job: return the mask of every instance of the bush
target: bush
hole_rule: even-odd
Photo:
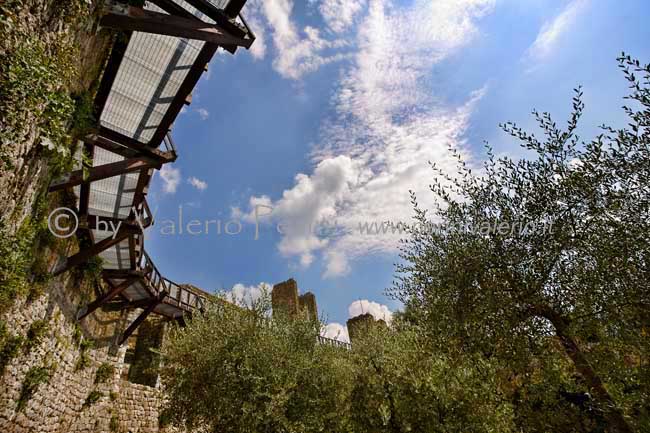
[[[21,336],[15,336],[10,334],[7,330],[5,322],[0,321],[0,376],[4,371],[4,370],[11,360],[17,356],[24,342],[24,338]]]
[[[117,416],[113,414],[111,417],[109,424],[109,430],[114,433],[117,433],[119,430],[119,420]]]
[[[90,365],[91,361],[88,352],[95,344],[90,340],[83,340],[80,344],[80,356],[76,363],[75,370],[78,371],[82,370],[86,368]]]
[[[114,372],[115,372],[115,368],[112,364],[108,363],[102,363],[96,372],[95,379],[94,383],[97,384],[104,383],[113,376]]]
[[[43,320],[35,320],[31,325],[27,333],[27,336],[24,347],[28,351],[35,347],[39,345],[49,329],[48,321]]]
[[[83,405],[84,409],[91,406],[97,402],[103,395],[102,393],[96,390],[94,390],[89,393]]]
[[[25,407],[28,401],[31,399],[39,385],[43,384],[48,382],[53,373],[53,367],[32,367],[27,373],[23,382],[20,396],[17,403],[16,410],[17,412],[21,412]]]

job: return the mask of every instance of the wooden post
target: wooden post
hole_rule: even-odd
[[[125,331],[119,343],[117,344],[122,345],[130,337],[137,328],[154,310],[164,299],[167,295],[167,292],[162,292],[158,297],[151,301],[147,307],[134,321]]]

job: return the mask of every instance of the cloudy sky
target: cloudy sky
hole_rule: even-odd
[[[180,283],[189,282],[210,291],[226,290],[243,297],[258,297],[261,288],[294,277],[302,290],[316,293],[320,313],[329,324],[326,335],[348,338],[343,324],[349,317],[368,312],[387,321],[400,305],[383,294],[392,281],[400,233],[370,234],[366,230],[387,221],[409,224],[412,214],[408,191],[415,191],[422,206],[432,206],[434,198],[427,188],[433,179],[429,161],[453,174],[455,166],[448,148],[456,149],[472,164],[481,164],[483,140],[489,141],[497,152],[523,157],[518,146],[498,129],[499,122],[513,121],[532,129],[530,110],[550,111],[562,122],[569,112],[573,87],[583,84],[587,108],[580,133],[589,138],[602,122],[620,126],[624,121],[620,108],[626,88],[614,60],[622,50],[650,62],[650,29],[645,22],[650,6],[646,0],[304,0],[249,0],[244,13],[259,38],[250,51],[240,50],[235,57],[223,52],[216,56],[193,95],[193,102],[180,116],[172,132],[181,156],[175,164],[166,167],[156,176],[148,199],[158,221],[148,234],[148,249],[168,277]]]

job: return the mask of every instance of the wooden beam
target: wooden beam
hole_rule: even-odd
[[[100,125],[99,132],[98,136],[104,137],[115,142],[127,147],[131,148],[135,150],[139,150],[147,145],[145,143],[141,142],[131,137],[125,135],[119,132]]]
[[[223,12],[230,18],[233,19],[237,17],[240,13],[247,0],[230,0]]]
[[[100,19],[100,26],[115,28],[123,30],[136,31],[200,40],[215,44],[233,45],[246,47],[250,46],[250,42],[243,38],[234,36],[217,24],[209,24],[197,19],[190,19],[178,16],[155,12],[132,6],[125,7],[115,7]]]
[[[149,145],[156,148],[163,140],[165,135],[169,132],[170,127],[178,115],[183,106],[187,95],[191,93],[201,76],[205,65],[209,63],[218,48],[218,45],[206,43],[199,53],[194,63],[177,92],[173,100],[170,104],[166,112],[150,142]]]
[[[133,205],[137,207],[144,201],[146,194],[146,189],[148,185],[153,174],[152,169],[143,169],[140,174],[136,187],[136,191],[134,195]]]
[[[121,242],[129,236],[129,233],[120,230],[114,237],[109,237],[87,248],[68,258],[58,267],[54,270],[53,275],[60,275],[75,266],[85,262],[90,258]]]
[[[134,237],[133,235],[129,237],[129,251],[130,265],[131,269],[135,270],[137,267],[136,247],[135,236]]]
[[[102,272],[102,277],[107,280],[114,279],[122,279],[134,277],[139,278],[143,278],[144,274],[141,270],[112,269],[104,269]]]
[[[187,2],[212,19],[227,32],[234,36],[245,38],[247,44],[243,46],[248,49],[254,41],[256,39],[250,30],[241,26],[234,22],[234,18],[237,14],[231,17],[223,11],[217,8],[206,0],[187,0]],[[224,49],[232,54],[235,54],[238,45],[221,45]],[[233,11],[237,8],[234,4],[232,11]]]
[[[118,345],[122,345],[133,333],[137,328],[154,310],[164,299],[167,295],[164,291],[158,297],[151,301],[144,311],[143,311],[125,331]]]
[[[89,203],[90,189],[90,183],[85,183],[80,186],[79,211],[79,216],[82,217],[88,214]],[[86,157],[88,157],[92,162],[94,154],[94,145],[90,143],[84,142],[82,151]],[[82,167],[84,163],[84,158],[82,156]]]
[[[171,151],[163,151],[148,147],[144,144],[139,144],[135,147],[132,142],[124,143],[110,139],[105,136],[93,134],[86,137],[84,141],[111,152],[122,156],[126,158],[132,158],[138,156],[147,156],[158,160],[162,163],[172,162],[177,159],[177,155]]]
[[[89,315],[97,309],[111,300],[115,297],[120,294],[137,280],[137,278],[128,278],[118,285],[112,288],[108,291],[89,304],[83,309],[78,313],[77,320],[80,321]]]
[[[103,308],[108,311],[121,311],[126,309],[130,309],[145,308],[151,303],[151,298],[146,298],[148,299],[144,299],[136,301],[131,301],[113,302],[105,304]]]
[[[131,222],[130,221],[117,218],[93,215],[89,215],[84,218],[80,218],[79,227],[95,230],[111,231],[114,228],[118,230],[126,232],[129,235],[133,235],[142,234],[142,229],[139,224]]]
[[[232,35],[238,37],[243,38],[247,36],[247,31],[236,23],[232,21],[239,14],[239,10],[232,16],[216,7],[211,3],[206,0],[185,0],[191,5],[204,14],[213,20],[227,32]],[[233,14],[237,8],[236,0],[231,0],[231,3],[234,3],[230,10]]]
[[[92,182],[120,175],[137,171],[148,168],[160,168],[161,163],[148,157],[137,157],[90,168],[88,171],[88,175],[85,179],[83,170],[77,170],[70,173],[63,178],[53,182],[49,188],[49,192],[61,190],[79,185],[86,182]]]
[[[149,0],[153,3],[170,14],[190,19],[198,19],[198,18],[178,4],[170,0]]]
[[[95,119],[99,122],[105,105],[122,61],[133,32],[123,32],[115,35],[113,45],[109,59],[103,73],[102,79],[95,97],[94,106]]]

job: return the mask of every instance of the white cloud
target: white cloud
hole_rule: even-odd
[[[250,306],[261,298],[264,293],[271,294],[272,286],[268,283],[262,282],[255,286],[249,286],[239,283],[235,284],[229,292],[224,293],[225,299],[230,302],[242,306]]]
[[[553,20],[544,23],[535,41],[529,48],[527,54],[529,59],[536,61],[541,61],[549,57],[557,47],[563,36],[571,27],[576,21],[580,14],[586,10],[590,0],[572,0],[564,9],[561,13],[556,16]]]
[[[267,50],[266,37],[266,30],[264,27],[260,9],[261,5],[259,0],[250,0],[246,2],[243,11],[243,15],[246,16],[249,25],[255,34],[256,38],[249,51],[255,60],[260,60],[265,58]]]
[[[312,175],[298,174],[295,178],[296,185],[291,189],[284,191],[283,197],[273,203],[268,196],[251,197],[249,204],[249,213],[243,218],[248,221],[254,221],[256,208],[260,221],[264,221],[260,216],[269,214],[268,218],[278,224],[283,237],[278,246],[279,251],[286,257],[298,256],[300,263],[303,267],[309,266],[313,260],[313,253],[327,246],[328,240],[319,237],[315,229],[316,224],[326,221],[336,215],[336,205],[342,202],[350,191],[350,187],[356,184],[357,171],[351,159],[345,155],[321,161],[316,167]]]
[[[409,222],[412,212],[408,190],[415,191],[422,207],[432,208],[434,199],[428,188],[433,176],[429,160],[451,175],[457,171],[456,161],[447,150],[450,146],[471,160],[462,138],[476,103],[484,93],[484,88],[468,96],[466,103],[456,107],[444,107],[431,92],[430,78],[435,67],[448,56],[457,51],[478,34],[475,22],[494,7],[494,0],[415,0],[411,7],[396,9],[390,0],[369,0],[366,14],[359,17],[355,46],[357,50],[350,65],[343,68],[332,102],[335,114],[323,122],[321,138],[312,155],[315,167],[312,175],[298,174],[293,187],[284,191],[281,198],[273,201],[267,196],[252,198],[274,207],[272,218],[286,226],[278,247],[285,256],[296,258],[305,267],[321,256],[325,263],[324,277],[336,277],[351,271],[350,261],[367,254],[396,252],[401,233],[373,235],[359,233],[359,223]],[[309,228],[325,221],[334,223],[342,229],[326,236]],[[290,29],[291,23],[285,20],[283,26]]]
[[[319,9],[322,16],[329,28],[336,33],[340,33],[351,27],[356,17],[366,5],[366,0],[322,0]]]
[[[159,171],[160,176],[163,181],[163,192],[171,194],[175,193],[180,182],[181,178],[180,170],[172,167],[170,164],[165,164]]]
[[[206,190],[208,186],[207,182],[201,180],[197,178],[192,176],[193,177],[188,178],[188,183],[190,184],[197,189],[201,191],[202,191]]]
[[[388,324],[390,324],[392,320],[392,313],[386,305],[384,305],[366,300],[361,300],[353,302],[349,307],[348,310],[350,318],[356,317],[363,314],[370,314],[377,320],[384,320]]]
[[[247,7],[251,18],[258,26],[257,34],[262,34],[262,46],[252,54],[258,58],[263,57],[266,51],[265,33],[271,36],[275,50],[274,69],[285,78],[298,79],[307,73],[315,71],[323,65],[345,58],[346,54],[338,52],[330,52],[346,45],[344,40],[329,40],[322,37],[319,30],[311,26],[306,26],[300,30],[292,20],[293,0],[252,0]]]
[[[209,117],[209,111],[203,108],[199,108],[195,110],[198,114],[202,120],[207,120]]]
[[[347,327],[338,323],[329,323],[321,328],[321,336],[335,340],[342,341],[348,343],[350,342],[350,340]]]

